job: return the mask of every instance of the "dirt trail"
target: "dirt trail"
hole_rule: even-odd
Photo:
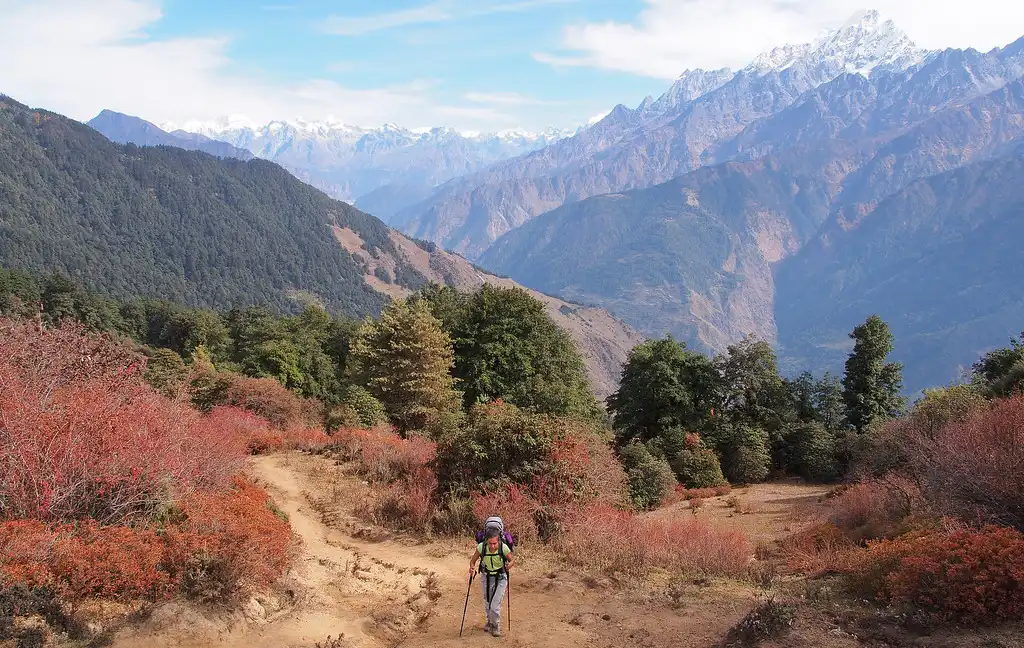
[[[320,475],[336,469],[329,459],[293,453],[254,458],[251,474],[267,487],[279,508],[286,512],[299,541],[298,556],[276,595],[250,600],[241,610],[219,611],[178,604],[163,605],[141,626],[120,632],[111,645],[117,648],[189,648],[201,646],[310,647],[330,636],[344,635],[344,647],[494,646],[498,642],[515,647],[676,646],[714,646],[727,628],[749,609],[749,597],[706,584],[683,586],[689,590],[684,607],[670,605],[668,597],[618,591],[610,583],[578,578],[573,572],[531,560],[525,549],[511,580],[512,630],[508,631],[507,606],[503,609],[501,639],[485,634],[479,580],[473,582],[463,637],[458,636],[468,584],[468,554],[472,546],[413,545],[390,539],[376,540],[367,525],[355,519],[344,507],[334,506]],[[340,486],[355,489],[359,480],[343,477]]]

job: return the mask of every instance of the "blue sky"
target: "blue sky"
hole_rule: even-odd
[[[690,67],[741,67],[759,52],[784,43],[809,41],[824,29],[835,28],[863,6],[853,0],[383,0],[368,2],[351,0],[0,0],[0,91],[19,100],[85,120],[106,107],[161,123],[239,114],[258,122],[286,118],[335,119],[368,127],[389,121],[410,127],[445,125],[469,131],[515,128],[573,127],[621,102],[634,107],[648,94],[659,96],[679,73]],[[973,46],[985,50],[1024,35],[1024,3],[999,0],[879,0],[870,5],[895,21],[924,47]]]

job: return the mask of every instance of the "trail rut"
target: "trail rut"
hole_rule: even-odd
[[[711,647],[750,606],[747,597],[712,589],[700,592],[683,608],[651,594],[628,596],[600,580],[582,578],[571,570],[532,563],[526,555],[511,577],[512,631],[508,631],[508,607],[503,608],[501,639],[486,634],[478,579],[473,582],[463,636],[458,636],[468,584],[468,556],[473,544],[467,540],[463,545],[419,544],[380,537],[331,498],[326,485],[316,476],[335,469],[330,459],[293,453],[254,457],[249,472],[268,489],[278,507],[288,515],[298,542],[296,560],[274,595],[254,598],[237,610],[201,609],[191,605],[173,603],[159,607],[148,621],[118,634],[111,645],[120,648],[189,648],[201,646],[310,647],[330,637],[344,636],[344,647],[496,646],[538,647],[651,646]]]

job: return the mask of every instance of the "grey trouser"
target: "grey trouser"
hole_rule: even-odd
[[[486,572],[480,574],[486,617],[489,624],[493,626],[500,626],[500,616],[502,603],[506,590],[508,582],[507,575],[502,573],[489,576]]]

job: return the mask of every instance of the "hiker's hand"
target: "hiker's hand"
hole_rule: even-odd
[[[470,576],[473,576],[475,572],[476,571],[474,567],[470,566],[472,567],[469,567],[469,572]]]

